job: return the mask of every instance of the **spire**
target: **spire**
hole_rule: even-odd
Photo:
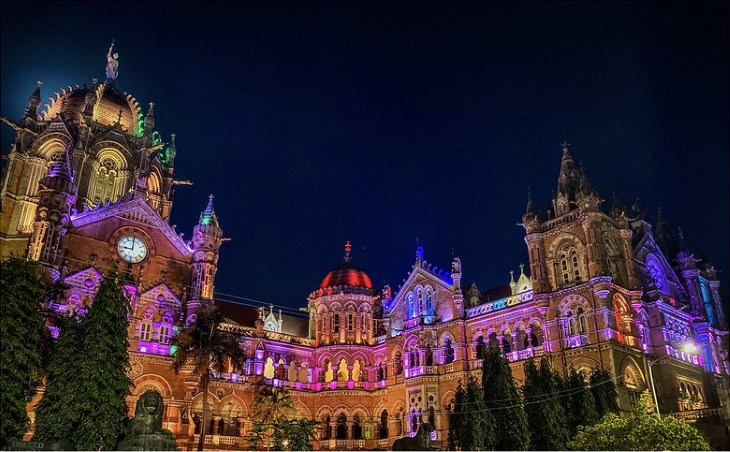
[[[528,187],[527,192],[527,197],[528,197],[526,209],[525,214],[527,216],[534,217],[538,217],[539,213],[532,199],[531,195],[531,191],[530,187]]]
[[[199,222],[200,225],[213,225],[218,226],[218,220],[214,210],[213,203],[214,195],[210,193],[208,203],[205,210],[201,214]]]
[[[660,206],[657,211],[657,218],[654,236],[657,244],[668,258],[676,255],[679,250],[677,242],[671,231],[668,223],[663,215],[662,209]]]
[[[614,219],[620,219],[618,218],[626,219],[626,211],[621,202],[615,189],[615,186],[612,186],[612,201],[611,214]]]
[[[33,92],[29,98],[25,113],[23,118],[28,118],[37,119],[37,109],[41,102],[40,91],[42,85],[42,81],[37,81],[36,86]]]
[[[351,251],[352,247],[349,240],[345,243],[344,249],[345,251],[344,260],[348,264],[351,260]]]
[[[146,134],[151,135],[153,131],[155,126],[154,109],[154,102],[149,102],[149,109],[144,119],[144,131]]]
[[[569,151],[569,144],[565,140],[562,144],[562,153],[561,166],[558,181],[557,193],[555,201],[556,210],[555,215],[560,216],[566,213],[574,208],[577,195],[581,182],[580,172],[576,168],[572,157]]]

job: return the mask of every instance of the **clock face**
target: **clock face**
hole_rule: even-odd
[[[139,237],[131,235],[125,235],[120,238],[117,244],[117,250],[122,259],[130,263],[138,263],[146,258],[148,251],[146,243]]]
[[[664,284],[664,279],[665,279],[663,270],[659,262],[655,259],[650,259],[647,263],[647,269],[649,273],[653,279],[657,288],[661,289]]]

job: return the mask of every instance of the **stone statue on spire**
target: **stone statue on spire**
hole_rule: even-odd
[[[113,54],[114,40],[112,40],[111,44],[108,51],[107,56],[106,76],[108,83],[109,81],[114,82],[118,75],[118,64],[119,66],[118,57],[118,53],[114,52]]]

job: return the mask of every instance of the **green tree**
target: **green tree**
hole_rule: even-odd
[[[123,291],[122,282],[116,269],[112,269],[104,277],[101,283],[87,314],[82,318],[80,326],[83,333],[83,342],[82,353],[74,360],[79,372],[77,391],[81,394],[80,401],[81,418],[74,431],[73,440],[75,446],[81,450],[113,449],[122,430],[122,420],[129,411],[124,398],[131,393],[129,389],[132,383],[127,374],[129,363],[128,349],[129,303]]]
[[[571,438],[576,434],[579,426],[590,426],[595,424],[599,419],[592,392],[586,384],[584,375],[573,368],[568,375],[561,379],[561,399],[566,415],[567,423]]]
[[[79,390],[81,384],[80,375],[76,366],[68,364],[75,362],[82,353],[83,337],[77,316],[73,315],[65,319],[60,325],[60,333],[55,353],[50,357],[47,373],[47,383],[41,400],[37,406],[36,411],[35,431],[33,440],[46,442],[53,441],[70,441],[74,434],[75,426],[79,424],[82,418],[81,408],[83,404],[82,395]]]
[[[250,445],[249,450],[259,450],[259,445],[265,441],[265,437],[266,431],[270,428],[262,420],[258,419],[253,419],[251,428],[245,437],[245,440],[249,442]]]
[[[286,411],[293,407],[293,403],[290,395],[287,389],[273,386],[262,386],[252,404],[253,414],[254,418],[262,420],[265,424],[274,424],[283,419],[286,419]]]
[[[559,399],[558,388],[558,377],[551,367],[547,358],[542,357],[539,371],[533,359],[529,359],[525,364],[525,383],[522,389],[525,402],[525,410],[528,421],[531,439],[531,446],[533,450],[564,450],[569,439],[569,434],[565,421],[565,412]]]
[[[481,386],[474,377],[470,377],[466,387],[459,384],[455,396],[454,409],[449,420],[449,437],[451,442],[462,450],[490,450],[494,448],[496,441],[494,426],[495,421],[484,400],[484,392]]]
[[[495,428],[498,433],[495,445],[495,450],[529,450],[530,444],[529,427],[526,414],[518,391],[512,376],[512,372],[508,361],[502,357],[496,347],[489,347],[483,354],[482,386],[484,390],[484,397],[486,405],[491,411],[495,420]]]
[[[317,438],[316,426],[320,423],[317,421],[305,418],[299,418],[285,421],[285,426],[286,436],[289,442],[289,449],[295,451],[309,451],[313,450],[311,442]]]
[[[598,424],[588,427],[581,427],[577,435],[568,445],[570,450],[698,450],[710,451],[709,445],[695,428],[676,418],[669,416],[660,418],[657,414],[647,412],[650,400],[648,394],[644,394],[630,418],[622,418],[613,413],[607,414]]]
[[[204,306],[197,310],[195,321],[178,332],[171,341],[172,346],[177,347],[172,366],[176,373],[187,365],[191,365],[193,374],[199,377],[199,388],[203,395],[203,417],[201,425],[198,450],[203,450],[208,419],[208,389],[210,382],[210,370],[220,373],[225,372],[228,364],[235,369],[242,369],[245,363],[245,355],[239,344],[235,333],[220,328],[225,318],[220,311],[212,307]]]
[[[0,443],[14,439],[20,439],[28,429],[29,419],[27,415],[26,406],[35,394],[41,382],[41,333],[44,328],[44,321],[41,311],[42,298],[47,289],[47,285],[43,279],[42,267],[38,263],[14,257],[0,261],[0,338],[0,405],[3,411],[0,421]]]
[[[609,371],[598,367],[592,371],[589,381],[594,398],[596,410],[599,418],[609,413],[618,413],[619,409],[617,400],[618,396],[617,388]]]

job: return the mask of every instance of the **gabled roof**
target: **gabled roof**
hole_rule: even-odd
[[[192,254],[192,250],[188,245],[172,227],[160,217],[158,213],[147,204],[143,198],[132,198],[130,199],[125,199],[96,208],[80,212],[73,212],[71,216],[72,226],[77,227],[84,226],[98,222],[114,216],[124,217],[134,221],[141,222],[156,228],[176,247],[181,254],[188,256]]]

